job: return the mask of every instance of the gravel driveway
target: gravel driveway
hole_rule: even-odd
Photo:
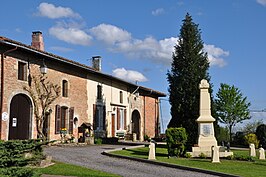
[[[164,177],[176,176],[181,177],[200,177],[204,176],[209,177],[214,176],[201,173],[188,171],[166,167],[150,164],[129,160],[116,158],[105,156],[101,154],[104,151],[112,149],[117,148],[125,147],[125,145],[95,145],[93,146],[84,146],[68,147],[70,146],[62,147],[54,146],[45,148],[44,150],[45,154],[52,156],[54,160],[86,167],[119,175],[127,177],[153,177],[157,176]]]

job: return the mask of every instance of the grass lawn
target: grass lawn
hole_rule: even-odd
[[[95,170],[89,169],[84,167],[68,164],[59,162],[55,162],[55,165],[50,166],[45,168],[38,168],[35,172],[39,173],[37,174],[41,174],[60,175],[71,176],[86,177],[118,177],[119,175],[112,174]]]
[[[221,163],[211,163],[211,159],[188,158],[169,158],[168,160],[166,146],[162,146],[160,147],[156,147],[156,157],[157,161],[165,162],[184,166],[193,167],[214,171],[237,175],[245,177],[266,177],[266,160],[258,160],[258,158],[254,158],[255,162],[245,161],[228,160],[224,159],[220,159]],[[121,155],[134,157],[138,158],[147,159],[148,157],[149,147],[132,149],[125,150],[112,152],[112,154],[116,154]],[[241,155],[248,156],[249,152],[248,151],[234,150],[233,149],[234,155],[241,156]]]

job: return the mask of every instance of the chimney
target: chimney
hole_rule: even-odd
[[[32,33],[32,41],[31,46],[39,50],[44,51],[44,45],[42,33],[41,31],[35,31],[33,32]]]
[[[92,58],[92,66],[95,70],[100,71],[101,71],[101,56],[95,56],[93,57]]]

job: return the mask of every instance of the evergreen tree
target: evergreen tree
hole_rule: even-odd
[[[197,24],[194,23],[191,16],[187,13],[180,30],[180,35],[176,45],[175,50],[172,57],[173,58],[171,67],[171,71],[168,70],[167,77],[169,84],[169,101],[171,105],[171,115],[172,117],[167,127],[184,127],[188,134],[188,145],[192,145],[197,142],[198,132],[198,126],[196,120],[199,116],[199,101],[200,97],[199,84],[202,79],[206,79],[210,84],[210,78],[208,72],[209,64],[207,56],[207,53],[203,51],[203,42],[201,39],[201,34]],[[212,89],[210,89],[210,93],[212,93]]]

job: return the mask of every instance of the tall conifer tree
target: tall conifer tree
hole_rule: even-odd
[[[208,71],[209,67],[209,61],[208,63],[207,53],[203,51],[203,42],[201,38],[201,34],[197,24],[194,23],[191,16],[187,13],[180,30],[180,35],[176,45],[175,50],[172,57],[173,58],[171,67],[171,71],[168,70],[167,77],[169,84],[169,100],[171,107],[171,115],[172,117],[167,127],[182,127],[186,128],[188,135],[188,144],[192,145],[197,142],[198,132],[198,126],[196,120],[199,116],[199,98],[200,100],[199,84],[202,79],[206,79],[210,84],[210,79]],[[210,94],[212,91],[210,88]]]

